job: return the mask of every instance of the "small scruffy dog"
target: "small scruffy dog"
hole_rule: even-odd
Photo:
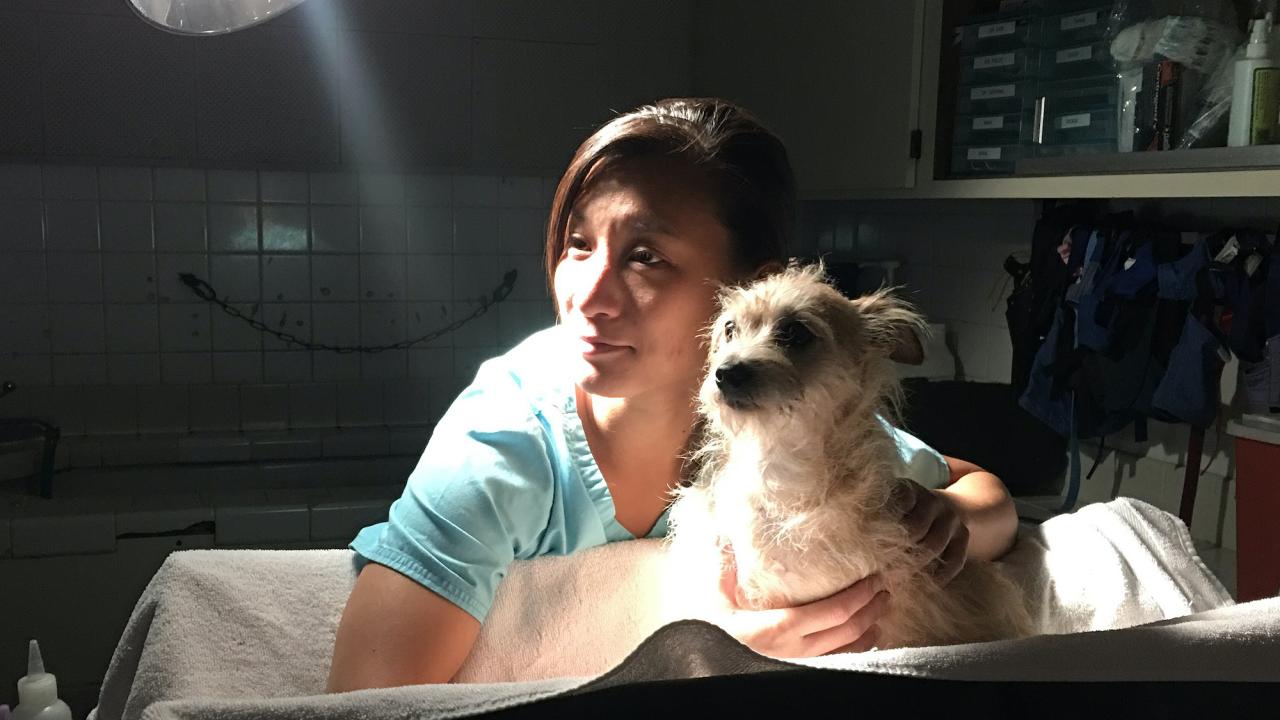
[[[820,265],[794,266],[748,286],[727,288],[720,296],[721,313],[711,326],[708,373],[698,396],[705,438],[693,456],[694,482],[680,491],[671,512],[673,556],[700,555],[703,568],[719,567],[721,549],[732,549],[740,588],[748,606],[758,609],[795,606],[826,597],[877,571],[893,599],[889,613],[880,623],[879,648],[950,644],[1029,635],[1031,622],[1019,590],[992,563],[973,560],[944,588],[928,572],[934,558],[910,539],[901,519],[905,510],[894,491],[897,449],[880,416],[894,416],[901,391],[889,357],[897,345],[923,326],[923,319],[886,290],[849,301],[828,283]]]

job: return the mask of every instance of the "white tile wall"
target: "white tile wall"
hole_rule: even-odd
[[[369,379],[394,380],[402,380],[408,376],[407,359],[407,351],[402,349],[386,350],[373,354],[362,354],[360,358],[362,378]],[[396,424],[388,413],[386,417],[387,425]]]
[[[259,177],[259,181],[262,201],[266,203],[307,203],[309,195],[308,177],[306,173],[300,172],[262,172]]]
[[[260,352],[220,352],[216,351],[212,353],[213,379],[214,384],[235,384],[258,383],[262,382],[264,377],[263,356]]]
[[[154,237],[157,250],[167,252],[202,252],[207,249],[206,238],[206,209],[204,204],[157,202],[154,207]]]
[[[210,201],[241,202],[252,203],[258,201],[257,173],[246,171],[213,170],[208,172],[207,177],[208,198]]]
[[[113,354],[106,356],[106,378],[110,384],[143,384],[160,382],[160,356],[149,351],[144,354]]]
[[[312,246],[313,251],[318,253],[325,252],[354,253],[359,251],[360,231],[358,207],[346,205],[313,205],[310,214]],[[313,182],[312,191],[315,196],[316,187]]]
[[[608,96],[651,100],[665,82],[676,95],[688,89],[688,11],[671,2],[619,24],[605,8],[575,0],[531,9],[516,3],[385,8],[367,3],[327,29],[321,47],[346,59],[336,88],[319,85],[296,13],[254,36],[198,46],[148,30],[106,0],[95,0],[91,11],[66,1],[41,5],[33,30],[55,50],[39,57],[42,81],[54,83],[34,136],[45,152],[92,159],[80,164],[0,164],[0,376],[17,380],[31,401],[23,408],[57,419],[69,439],[63,454],[84,462],[147,457],[150,445],[118,444],[109,452],[82,432],[205,433],[255,428],[418,423],[436,418],[479,362],[549,320],[538,257],[552,182],[541,174],[557,170],[591,123],[607,116],[600,85],[609,84]],[[175,276],[186,271],[206,280],[242,313],[307,339],[343,345],[393,342],[438,329],[493,287],[510,266],[521,273],[513,298],[463,330],[405,350],[363,355],[303,350],[261,333],[196,298]],[[633,63],[630,72],[597,73],[597,43],[632,42],[622,56],[645,47],[664,58],[660,83]],[[400,166],[450,170],[349,172],[305,163],[348,162],[371,147],[381,129]],[[353,95],[358,64],[379,75],[381,108]],[[179,164],[197,158],[226,163],[222,168],[147,167],[150,156]],[[269,54],[274,61],[266,71],[236,62],[237,49]],[[153,68],[155,82],[121,84],[131,62]],[[115,132],[139,107],[148,107],[149,121]],[[352,442],[366,450],[386,445],[366,438]],[[245,169],[258,159],[278,166],[261,171]],[[266,113],[254,104],[265,101],[280,109]],[[450,68],[423,77],[421,67]],[[495,168],[528,168],[505,176]],[[123,37],[128,52],[112,48]]]
[[[76,250],[87,251],[100,249],[97,243],[97,202],[89,200],[50,200],[45,202],[45,248],[51,250]]]
[[[98,195],[104,200],[134,200],[149,201],[153,199],[151,169],[143,167],[100,167],[98,171]]]
[[[303,253],[309,250],[309,217],[307,207],[298,205],[264,205],[262,209],[262,243],[264,251],[291,252]]]
[[[287,350],[267,352],[263,354],[263,376],[265,381],[273,383],[305,383],[312,380],[312,354],[306,350],[292,351]]]
[[[109,303],[154,303],[157,297],[156,269],[156,256],[149,252],[138,253],[103,253],[101,262],[102,267],[103,297]]]
[[[428,175],[415,174],[407,176],[405,183],[406,201],[409,205],[441,207],[451,207],[453,203],[453,178],[446,175]]]
[[[455,228],[452,207],[410,206],[407,211],[408,252],[415,253],[452,254],[454,245]]]
[[[182,168],[155,168],[154,173],[155,201],[166,201],[201,202],[206,200],[205,190],[206,186],[204,172],[198,169]]]
[[[105,251],[150,251],[153,247],[152,222],[152,205],[147,202],[125,202],[103,201],[99,208],[101,249]]]
[[[42,207],[39,201],[29,200],[0,200],[0,221],[7,230],[0,238],[0,248],[7,252],[30,251],[39,251],[44,247]]]
[[[262,298],[269,302],[305,302],[311,299],[311,268],[310,259],[303,255],[280,255],[268,254],[261,257],[262,287]]]
[[[359,299],[367,303],[378,303],[401,300],[405,298],[406,279],[405,275],[406,267],[405,256],[401,254],[394,255],[361,255],[359,259],[360,275],[360,284]]]
[[[406,234],[405,213],[403,205],[363,205],[360,210],[360,244],[359,248],[362,253],[404,253],[406,246]],[[387,196],[383,195],[378,200],[385,200]]]
[[[81,166],[55,166],[46,167],[43,177],[44,196],[48,198],[69,199],[92,199],[98,196],[96,168]]]
[[[245,204],[210,204],[208,208],[208,242],[210,251],[235,252],[256,252],[259,248],[257,205]]]

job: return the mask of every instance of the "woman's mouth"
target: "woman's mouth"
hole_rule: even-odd
[[[600,357],[614,354],[628,349],[628,346],[609,342],[597,337],[580,337],[579,339],[582,345],[582,354],[587,357]]]

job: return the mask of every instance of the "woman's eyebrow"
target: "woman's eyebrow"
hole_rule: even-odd
[[[656,214],[645,212],[629,213],[621,219],[621,224],[628,225],[632,229],[644,233],[674,236],[676,234],[666,222]],[[566,227],[571,231],[584,224],[589,224],[589,218],[586,213],[575,211],[570,213],[567,219]]]
[[[632,226],[639,231],[656,234],[669,235],[675,234],[667,224],[659,216],[649,213],[637,214],[631,218]]]

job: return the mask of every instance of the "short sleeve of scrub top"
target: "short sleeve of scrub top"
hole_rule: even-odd
[[[554,328],[535,334],[508,353],[483,363],[473,383],[461,394],[438,423],[400,498],[392,504],[387,521],[363,529],[351,543],[359,568],[371,561],[391,568],[430,589],[483,622],[491,607],[497,587],[512,561],[550,554],[566,555],[590,547],[635,537],[617,521],[612,498],[590,451],[577,413],[572,384],[562,381],[564,363],[555,359],[565,344],[557,341]],[[666,513],[649,532],[650,538],[666,535]]]

